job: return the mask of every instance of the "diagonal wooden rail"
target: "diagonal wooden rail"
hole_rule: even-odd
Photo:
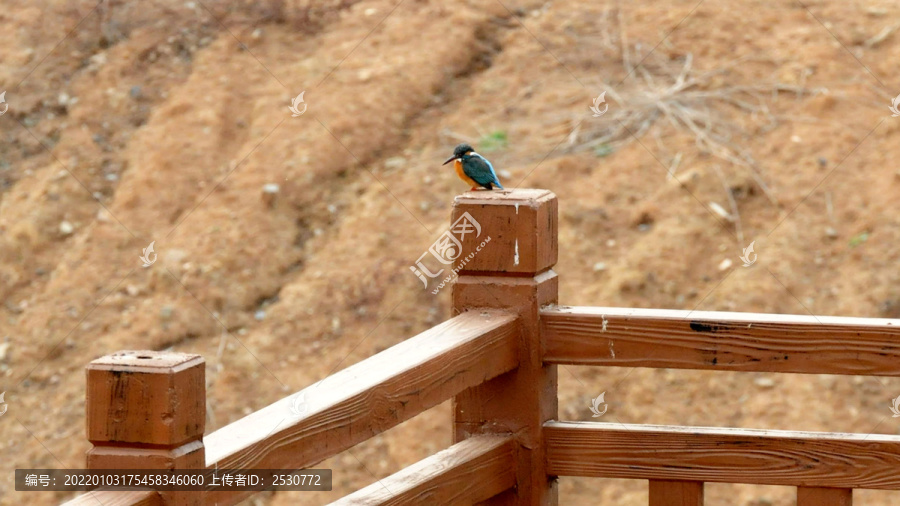
[[[475,504],[489,499],[515,486],[516,482],[515,464],[516,456],[516,442],[511,436],[493,436],[488,435],[474,437],[463,441],[368,487],[335,502],[330,506],[389,506],[435,504]]]
[[[206,436],[206,467],[224,469],[300,469],[310,467],[422,412],[469,388],[517,368],[518,326],[515,315],[498,309],[464,313],[331,376],[324,381],[283,399]],[[68,504],[96,504],[98,499],[107,504],[157,504],[157,494],[140,492],[120,493],[94,492],[77,498]],[[236,504],[253,492],[208,492],[196,500],[206,504]],[[116,379],[129,372],[134,356],[154,358],[146,352],[132,352],[102,359],[105,364],[126,357],[130,365],[115,370]],[[121,382],[102,377],[101,386],[111,393],[121,391]],[[299,415],[291,410],[298,396],[302,396],[305,413]],[[177,494],[168,493],[170,501],[177,500]]]
[[[304,416],[296,416],[291,409],[294,397],[284,398],[207,436],[204,441],[207,446],[207,467],[225,469],[300,469],[310,467],[451,398],[462,391],[517,368],[517,326],[515,317],[497,310],[465,313],[333,375],[322,382],[301,391],[307,412]],[[238,492],[215,492],[207,500],[221,504],[234,504],[251,494]]]
[[[646,309],[558,306],[556,273],[558,224],[556,196],[544,189],[466,193],[455,200],[451,228],[441,239],[445,253],[456,255],[452,319],[205,436],[204,360],[196,355],[153,352],[123,352],[98,359],[88,366],[87,411],[90,467],[161,469],[252,468],[298,469],[311,467],[452,397],[453,403],[452,446],[335,502],[334,506],[452,504],[552,506],[558,503],[556,484],[559,475],[649,480],[650,506],[703,506],[705,481],[797,486],[797,506],[852,506],[853,488],[900,490],[900,440],[899,436],[557,421],[557,364],[820,374],[900,375],[900,320]],[[94,492],[74,498],[68,505],[234,505],[252,493],[206,490],[186,492]],[[424,279],[427,269],[412,269]]]

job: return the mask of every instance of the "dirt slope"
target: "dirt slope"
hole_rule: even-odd
[[[451,198],[466,188],[440,163],[460,140],[470,141],[495,163],[507,185],[549,188],[560,196],[561,301],[570,304],[898,317],[898,249],[896,138],[900,123],[886,108],[900,88],[894,69],[900,50],[892,3],[792,2],[677,1],[664,4],[603,2],[389,1],[293,2],[104,2],[12,1],[4,8],[0,78],[10,109],[0,120],[0,385],[10,409],[0,420],[0,504],[50,504],[65,498],[12,493],[12,468],[83,467],[84,365],[94,357],[122,349],[169,349],[203,354],[207,363],[210,431],[446,319],[449,291],[433,297],[408,270],[448,223]],[[897,434],[900,427],[887,408],[900,382],[868,378],[575,368],[560,370],[560,417],[590,420],[589,399],[606,390],[609,422],[686,424]],[[714,73],[694,90],[718,96],[736,87],[761,86],[766,110],[752,113],[717,100],[693,102],[697,116],[711,110],[758,163],[753,171],[703,152],[687,127],[660,116],[635,140],[591,146],[617,110],[656,111],[671,69],[681,69],[690,57],[693,76]],[[333,493],[262,495],[260,504],[324,504],[447,446],[449,409],[446,404],[321,465],[335,469]],[[646,482],[562,479],[561,504],[646,504]],[[709,485],[707,504],[793,505],[789,488]],[[590,100],[609,89],[610,115],[593,119]],[[743,269],[737,255],[753,240],[759,257],[755,266]],[[891,505],[888,494],[860,491],[856,498],[870,505]],[[138,257],[152,240],[160,260],[145,270]],[[308,111],[293,119],[287,105],[303,90]],[[263,202],[261,188],[273,182],[281,187],[272,207]],[[710,210],[710,201],[739,217],[740,228]]]

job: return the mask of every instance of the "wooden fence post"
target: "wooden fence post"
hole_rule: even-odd
[[[797,506],[852,506],[852,489],[825,488],[815,487],[798,487],[797,492]]]
[[[704,506],[704,482],[698,482],[655,480],[649,480],[649,506]]]
[[[556,196],[548,190],[518,189],[506,191],[470,191],[454,199],[451,234],[462,239],[461,254],[453,267],[463,264],[453,288],[453,315],[485,308],[503,308],[519,315],[520,331],[519,365],[517,369],[462,393],[454,398],[454,443],[478,434],[512,433],[518,442],[516,489],[492,498],[487,504],[545,506],[558,504],[556,478],[547,475],[542,423],[557,418],[557,366],[543,364],[539,317],[540,306],[558,302],[558,278],[552,269],[558,258],[558,206]]]
[[[87,385],[86,418],[87,436],[93,446],[87,453],[87,468],[94,469],[205,469],[205,454],[202,438],[205,426],[205,360],[199,355],[145,351],[123,351],[94,360],[86,367]],[[171,492],[159,492],[166,504],[189,505],[201,505],[201,492]]]

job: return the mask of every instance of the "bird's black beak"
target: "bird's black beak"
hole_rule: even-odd
[[[454,155],[455,156],[452,156],[443,163],[442,165],[445,165],[457,159],[458,157]]]

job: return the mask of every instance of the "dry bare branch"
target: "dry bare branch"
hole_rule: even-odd
[[[604,88],[616,104],[606,116],[607,121],[588,123],[578,135],[580,142],[570,142],[569,151],[590,150],[604,145],[617,146],[643,136],[659,119],[663,119],[674,128],[691,134],[699,151],[748,170],[757,185],[772,203],[777,204],[777,199],[761,175],[760,166],[749,151],[734,140],[740,130],[724,115],[723,106],[735,107],[754,118],[761,118],[767,122],[766,129],[773,128],[780,121],[769,109],[767,102],[771,93],[787,92],[799,95],[810,91],[803,87],[776,82],[764,84],[719,85],[717,78],[734,67],[752,59],[740,58],[723,67],[704,72],[694,71],[693,55],[689,52],[679,64],[661,57],[649,58],[634,69],[635,86],[617,91],[604,82]],[[630,71],[631,49],[622,47],[622,60],[626,71]],[[619,17],[621,39],[625,44],[624,27]]]

